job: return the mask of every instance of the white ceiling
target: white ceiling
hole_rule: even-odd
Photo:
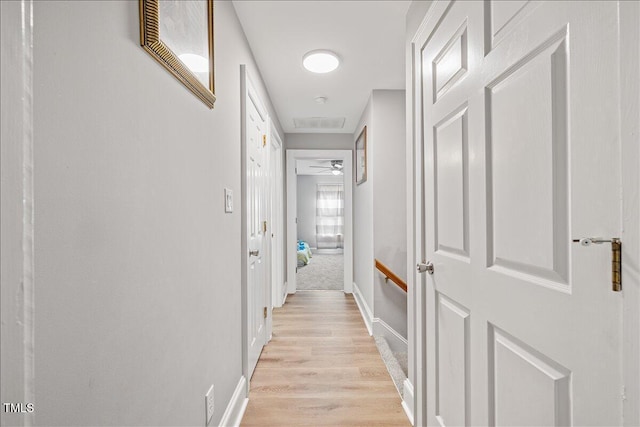
[[[410,1],[363,1],[298,0],[294,1],[234,0],[234,5],[285,133],[310,133],[314,132],[353,133],[373,89],[405,89],[404,63],[405,17]],[[342,60],[338,70],[325,74],[313,74],[302,67],[302,58],[305,53],[318,49],[327,49],[336,52]],[[322,130],[294,129],[293,119],[308,117],[346,117],[344,129]],[[326,96],[329,100],[324,104],[317,104],[314,99],[319,96]]]

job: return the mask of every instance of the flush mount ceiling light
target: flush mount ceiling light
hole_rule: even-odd
[[[321,104],[325,104],[327,102],[328,98],[325,96],[319,96],[315,98],[316,103]]]
[[[314,50],[304,55],[303,60],[303,66],[308,70],[315,73],[327,73],[333,71],[338,67],[340,62],[337,55],[333,52],[328,50]]]

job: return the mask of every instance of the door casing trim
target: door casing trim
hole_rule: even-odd
[[[344,210],[344,285],[343,292],[348,293],[353,293],[353,193],[352,150],[319,150],[287,149],[286,154],[286,168],[287,232],[285,252],[287,261],[287,292],[291,294],[296,292],[296,280],[297,252],[290,249],[295,247],[297,239],[296,217],[297,199],[297,188],[296,161],[303,159],[325,159],[329,158],[343,161],[345,203]]]

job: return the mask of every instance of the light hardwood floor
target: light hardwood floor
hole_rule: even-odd
[[[401,400],[378,352],[373,338],[369,336],[353,297],[340,291],[298,291],[295,295],[290,295],[282,308],[273,310],[273,338],[263,351],[251,381],[248,406],[242,422],[244,426],[411,426],[401,406]]]

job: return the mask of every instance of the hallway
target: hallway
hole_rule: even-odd
[[[409,422],[402,408],[400,398],[378,352],[373,338],[369,336],[352,295],[347,295],[340,291],[300,291],[289,296],[285,305],[273,311],[273,337],[263,351],[252,379],[248,405],[242,422],[242,426],[271,426],[330,425],[337,426],[360,425],[409,426]]]
[[[383,0],[128,0],[90,1],[0,0],[0,379],[0,426],[223,426],[382,426],[587,425],[640,427],[640,0]],[[343,250],[342,273],[324,268],[316,251],[308,267],[297,268],[298,239],[317,249],[330,241]],[[384,363],[390,353],[408,366],[392,378]],[[322,267],[325,278],[305,288],[300,276]],[[323,178],[298,186],[306,167]],[[392,284],[396,275],[407,289]],[[306,224],[297,206],[309,213]]]

